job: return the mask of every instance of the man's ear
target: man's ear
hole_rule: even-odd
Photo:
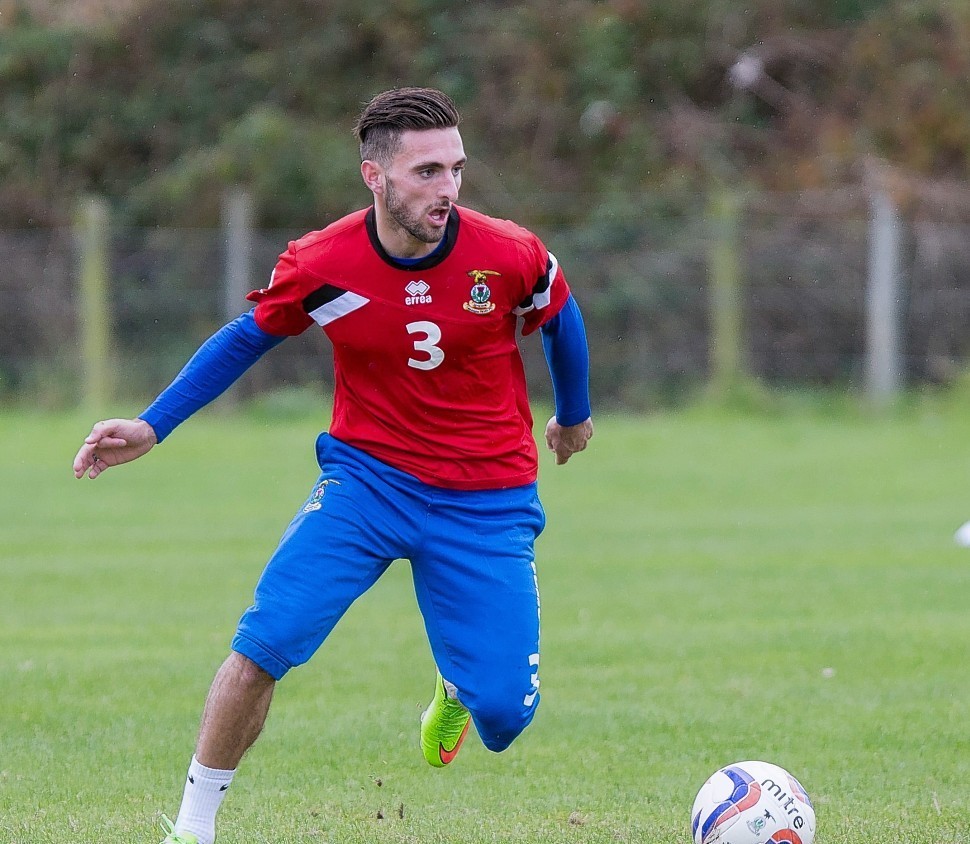
[[[364,160],[361,164],[361,175],[366,186],[375,194],[383,194],[384,190],[384,185],[383,170],[379,164],[371,160]]]

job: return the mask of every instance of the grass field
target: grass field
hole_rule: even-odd
[[[404,562],[353,608],[315,659],[281,683],[264,736],[245,760],[220,816],[220,844],[381,844],[385,842],[547,842],[687,844],[689,807],[699,785],[718,766],[749,757],[788,766],[815,799],[819,844],[938,844],[970,841],[970,550],[955,547],[952,532],[970,516],[970,443],[966,413],[923,404],[880,420],[849,412],[746,417],[698,411],[638,418],[602,417],[589,452],[560,469],[544,454],[542,483],[549,524],[538,551],[543,607],[542,705],[533,726],[503,755],[488,754],[473,737],[450,769],[428,769],[417,746],[417,718],[431,691],[433,668]],[[0,413],[0,438],[8,447],[0,499],[0,843],[158,842],[158,814],[176,814],[202,701],[265,559],[316,476],[311,449],[319,421],[203,413],[145,459],[91,482],[72,479],[70,460],[93,419]]]

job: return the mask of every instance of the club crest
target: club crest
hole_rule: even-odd
[[[310,496],[302,511],[304,513],[312,512],[321,509],[323,499],[325,495],[327,487],[332,484],[336,485],[340,485],[339,481],[327,479],[317,484]]]
[[[487,283],[488,277],[501,275],[497,271],[489,270],[472,270],[467,273],[474,281],[470,294],[471,299],[463,304],[464,309],[470,312],[483,315],[490,313],[495,309],[496,305],[490,301],[491,291]]]

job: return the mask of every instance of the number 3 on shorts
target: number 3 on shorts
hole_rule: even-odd
[[[438,325],[429,321],[417,321],[406,325],[407,332],[412,335],[418,334],[424,336],[414,340],[414,347],[416,351],[428,355],[426,359],[408,358],[408,365],[419,370],[431,370],[440,366],[445,357],[444,351],[437,345],[441,339],[441,331]]]
[[[525,696],[523,701],[523,705],[530,708],[534,703],[537,696],[540,683],[539,678],[538,669],[540,656],[537,652],[529,656],[529,663],[531,667],[535,669],[530,678],[532,683],[533,691]]]

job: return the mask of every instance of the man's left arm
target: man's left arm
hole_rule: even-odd
[[[562,465],[575,453],[584,450],[593,434],[589,394],[589,354],[585,328],[581,313],[571,293],[560,312],[540,328],[543,347],[553,384],[556,412],[546,425],[545,437],[548,448],[555,453],[557,464]]]

